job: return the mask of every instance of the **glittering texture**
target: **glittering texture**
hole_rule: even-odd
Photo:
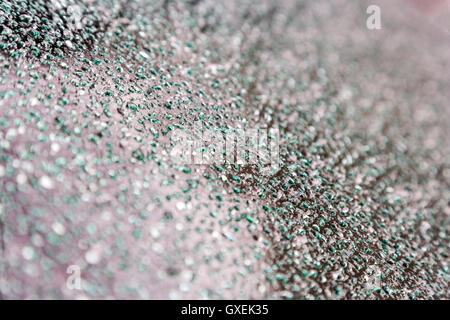
[[[370,1],[381,6],[383,29],[370,32],[365,25],[367,2],[346,0],[276,1],[122,1],[104,0],[30,1],[3,0],[0,4],[0,221],[1,232],[0,289],[1,298],[69,299],[73,298],[116,299],[203,298],[387,299],[449,299],[449,187],[450,45],[448,37],[450,10],[439,0],[434,7],[415,0],[415,9],[406,1]],[[280,168],[271,172],[259,164],[188,165],[171,159],[174,131],[188,132],[198,123],[228,133],[234,128],[277,128],[280,132]],[[72,290],[66,284],[69,265],[80,266],[82,290]]]

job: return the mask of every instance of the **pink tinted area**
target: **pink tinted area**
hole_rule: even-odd
[[[35,81],[30,75],[19,77],[6,59],[0,92],[34,89],[24,97],[7,95],[1,102],[0,117],[11,120],[4,131],[11,141],[4,176],[0,181],[0,193],[12,193],[4,208],[5,242],[0,261],[6,268],[0,271],[0,290],[4,298],[72,299],[247,298],[351,299],[362,298],[448,298],[447,261],[448,189],[442,179],[448,176],[448,136],[444,130],[448,120],[448,81],[449,49],[433,36],[436,29],[425,28],[425,17],[411,8],[442,15],[443,1],[383,1],[381,31],[366,30],[364,22],[365,6],[357,1],[337,0],[297,9],[295,1],[279,1],[284,14],[251,29],[244,42],[233,36],[248,24],[253,26],[267,7],[249,4],[255,20],[238,18],[243,6],[237,2],[218,13],[226,21],[216,23],[218,30],[204,35],[191,26],[187,7],[172,8],[173,29],[167,39],[160,39],[166,29],[152,34],[153,27],[172,23],[157,12],[151,28],[143,29],[133,46],[114,46],[106,39],[99,44],[109,49],[110,62],[98,55],[101,65],[90,64],[85,73],[96,86],[82,90],[69,84],[83,64],[75,59],[65,59],[71,73],[62,70],[50,78],[47,67],[36,67],[41,78]],[[288,128],[282,142],[283,149],[290,144],[305,155],[292,152],[284,158],[295,174],[281,170],[269,181],[256,170],[215,172],[213,168],[191,167],[188,172],[168,157],[169,140],[162,135],[156,148],[149,127],[161,131],[180,115],[184,124],[203,114],[188,112],[201,106],[206,118],[217,116],[214,105],[224,106],[230,126],[237,127],[238,116],[255,126],[271,124]],[[169,109],[163,106],[178,96],[172,91],[143,96],[134,90],[110,99],[105,90],[114,90],[114,82],[106,67],[117,70],[116,56],[125,55],[124,68],[151,55],[156,70],[167,64],[174,67],[171,81],[204,91],[193,106]],[[80,266],[84,290],[71,290],[66,286],[68,264]],[[368,278],[380,274],[386,275],[382,283],[393,291],[369,293]],[[140,79],[130,72],[122,76],[125,89],[138,85],[152,86],[160,82]],[[302,203],[291,216],[271,209],[284,207],[289,199]],[[360,255],[379,268],[373,273],[359,269]],[[60,163],[63,157],[68,164],[60,173],[47,172],[48,163]],[[314,205],[340,212],[330,221],[320,219],[327,215],[316,211]],[[318,189],[326,187],[326,180],[334,183],[330,196],[344,200],[336,204]],[[139,148],[157,160],[144,162],[132,155]],[[125,102],[146,104],[154,101],[155,107],[134,111]],[[160,55],[152,46],[172,47],[174,55]],[[263,64],[253,64],[246,60],[246,51],[254,54]],[[38,110],[44,120],[27,120],[31,110]],[[233,108],[240,92],[246,101],[242,109]],[[260,197],[260,192],[273,188],[278,197]],[[66,136],[65,130],[82,130],[83,137]],[[133,33],[137,23],[125,19],[122,23]],[[344,249],[351,258],[343,260],[341,244],[355,242]],[[291,26],[284,20],[292,10],[295,14]],[[103,103],[110,107],[110,119],[102,112]],[[147,6],[138,8],[143,16],[151,16]],[[141,127],[139,119],[159,120]],[[37,99],[53,94],[47,105]],[[48,139],[40,141],[45,122]],[[19,159],[22,154],[36,154],[32,159]],[[18,122],[27,124],[23,131],[14,127]],[[109,162],[109,154],[125,161]],[[256,78],[255,87],[247,86],[250,78]],[[210,85],[222,78],[222,88]],[[242,219],[242,213],[252,214],[252,220]],[[194,40],[196,51],[184,44]],[[268,101],[266,107],[255,98],[261,97]],[[54,119],[67,118],[64,127]],[[60,85],[65,81],[69,89],[64,93]],[[386,253],[397,259],[390,265]],[[70,101],[67,105],[57,105],[64,98]],[[40,178],[50,174],[52,183]],[[211,1],[208,5],[215,8],[220,5]],[[238,24],[237,32],[228,30]],[[392,171],[384,170],[393,162]],[[82,111],[91,117],[83,119]],[[208,4],[200,4],[205,12]]]
[[[425,14],[430,14],[434,13],[440,8],[443,6],[449,6],[450,2],[447,0],[406,0],[410,3],[420,11]]]

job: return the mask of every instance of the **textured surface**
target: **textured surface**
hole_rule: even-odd
[[[0,288],[2,298],[268,298],[335,299],[449,298],[449,128],[450,76],[449,7],[443,0],[434,7],[415,0],[420,12],[404,1],[371,1],[382,6],[382,30],[370,31],[365,26],[367,2],[361,1],[184,1],[74,1],[4,1],[0,3],[0,194],[1,243]],[[195,123],[228,133],[235,128],[277,128],[280,133],[280,168],[271,172],[261,165],[186,165],[170,157],[174,131],[189,131]],[[80,266],[83,290],[69,290],[66,286],[68,265]]]

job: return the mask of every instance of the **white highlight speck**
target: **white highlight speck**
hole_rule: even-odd
[[[64,234],[66,230],[63,224],[59,223],[60,222],[56,222],[52,224],[52,228],[55,233],[59,235],[63,235]]]
[[[34,253],[35,253],[33,248],[29,246],[25,246],[22,250],[22,255],[24,259],[28,260],[32,260],[34,257]]]
[[[54,186],[54,182],[48,176],[44,175],[39,179],[39,183],[43,188],[48,189],[52,189]]]
[[[158,229],[154,227],[155,228],[151,228],[150,233],[153,238],[157,239],[160,235],[159,231]]]
[[[184,202],[178,202],[177,201],[176,206],[178,210],[183,210],[187,207],[186,206]]]
[[[100,249],[94,248],[86,252],[85,256],[85,260],[90,264],[97,264],[101,259]]]
[[[18,184],[22,184],[21,185],[26,183],[27,181],[27,176],[25,174],[21,173],[19,174],[18,174],[16,179]]]
[[[53,153],[57,153],[60,149],[60,145],[58,143],[54,142],[51,145],[51,150]]]
[[[150,59],[150,57],[146,52],[142,51],[141,50],[140,55],[146,59]]]

